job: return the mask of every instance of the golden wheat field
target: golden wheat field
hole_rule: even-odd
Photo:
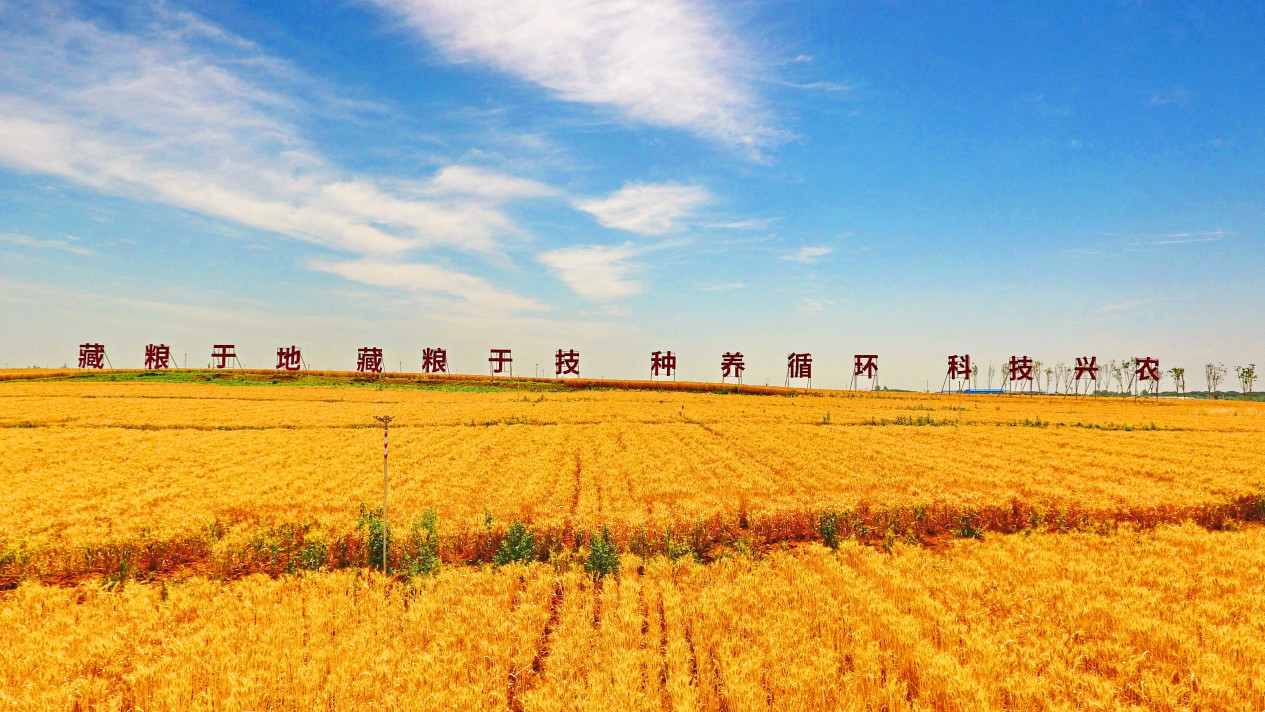
[[[331,531],[354,525],[358,502],[381,502],[381,431],[371,416],[392,413],[390,519],[403,525],[434,506],[443,528],[479,528],[486,517],[589,527],[615,523],[652,526],[716,514],[735,516],[744,499],[752,515],[838,507],[948,503],[976,506],[1054,500],[1101,508],[1213,502],[1265,491],[1265,404],[899,394],[756,396],[639,391],[457,392],[362,388],[239,387],[197,385],[0,382],[0,479],[7,484],[0,505],[0,540],[32,546],[98,544],[140,536],[163,538],[201,532],[218,517],[227,528],[271,522],[312,523]]]
[[[565,388],[555,383],[424,382],[241,379],[186,383],[86,380],[4,380],[0,377],[0,709],[265,709],[712,710],[1265,709],[1265,402],[820,392],[733,393]],[[381,415],[392,414],[389,506],[383,524]],[[389,526],[388,578],[380,573],[383,526]]]
[[[890,554],[847,541],[835,552],[814,543],[760,557],[732,556],[707,564],[626,557],[620,576],[594,580],[546,565],[448,569],[433,577],[384,585],[380,575],[348,571],[221,582],[202,579],[105,591],[94,583],[65,588],[22,584],[0,604],[0,702],[16,709],[104,709],[819,710],[1155,709],[1260,710],[1265,701],[1265,537],[1261,529],[1220,534],[1188,526],[1145,533],[1020,535],[954,542],[941,552],[898,544]]]

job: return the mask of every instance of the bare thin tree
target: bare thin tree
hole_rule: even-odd
[[[1136,370],[1137,362],[1136,358],[1132,357],[1120,365],[1125,379],[1126,385],[1124,390],[1126,395],[1134,394],[1135,390],[1135,386],[1137,379],[1137,374]]]
[[[1208,396],[1214,399],[1217,397],[1217,390],[1220,383],[1224,377],[1227,369],[1223,363],[1214,364],[1209,362],[1205,367],[1205,373],[1207,384],[1207,390]]]
[[[1253,385],[1257,377],[1254,363],[1244,367],[1235,367],[1236,374],[1241,386],[1241,392],[1246,396],[1250,396],[1253,391]]]

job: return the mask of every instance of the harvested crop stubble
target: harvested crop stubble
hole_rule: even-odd
[[[1038,535],[955,541],[943,552],[898,545],[890,555],[846,541],[837,552],[809,544],[756,560],[734,556],[709,565],[625,556],[621,575],[596,583],[581,573],[545,565],[449,569],[435,577],[386,585],[372,572],[344,572],[247,579],[225,584],[198,579],[163,586],[130,584],[113,593],[92,585],[69,588],[26,584],[0,599],[0,698],[26,709],[108,708],[197,709],[327,708],[540,710],[561,709],[705,710],[930,709],[1261,709],[1265,701],[1265,528],[1213,533],[1186,525],[1142,533]]]
[[[436,506],[444,534],[482,529],[488,512],[499,522],[522,520],[541,526],[652,528],[719,515],[736,522],[743,501],[752,517],[855,507],[920,506],[941,502],[962,508],[1056,501],[1093,509],[1216,503],[1265,491],[1265,403],[1143,402],[1108,399],[836,393],[793,397],[626,391],[588,391],[538,393],[278,386],[228,387],[194,384],[1,382],[0,387],[0,545],[28,550],[190,538],[215,527],[220,535],[250,537],[260,527],[293,522],[335,535],[353,530],[359,503],[380,499],[380,434],[371,415],[393,412],[391,519],[399,528]]]

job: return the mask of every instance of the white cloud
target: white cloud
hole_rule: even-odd
[[[1165,92],[1156,92],[1152,93],[1150,101],[1150,106],[1172,106],[1185,107],[1190,105],[1190,95],[1182,86],[1175,86]]]
[[[173,205],[232,222],[353,253],[385,255],[438,246],[483,253],[496,253],[498,238],[518,231],[511,220],[497,208],[496,201],[549,194],[547,186],[466,166],[451,166],[421,185],[348,173],[333,166],[302,138],[295,119],[315,109],[298,90],[287,93],[283,88],[305,82],[298,73],[248,43],[185,13],[166,13],[159,4],[142,30],[127,33],[68,18],[55,7],[0,5],[0,154],[0,165],[17,170],[52,175],[116,194]]]
[[[537,259],[553,270],[556,275],[576,293],[589,299],[601,301],[634,295],[644,291],[641,283],[632,278],[638,268],[627,260],[646,250],[627,244],[620,246],[606,246],[598,245],[563,248],[542,253]]]
[[[812,90],[843,93],[849,93],[855,91],[855,87],[844,83],[827,81],[816,81],[801,83],[785,81],[780,81],[780,85],[792,88],[806,90]]]
[[[1129,311],[1153,304],[1153,300],[1148,298],[1134,298],[1104,305],[1093,309],[1097,313],[1115,313]]]
[[[422,190],[427,193],[475,196],[499,201],[526,198],[555,196],[560,192],[552,187],[538,182],[472,166],[460,165],[452,165],[442,169],[423,186]]]
[[[1193,232],[1173,233],[1166,235],[1160,236],[1161,239],[1153,240],[1148,244],[1158,246],[1165,246],[1212,242],[1218,242],[1227,234],[1223,231],[1211,231],[1207,232]]]
[[[308,264],[312,269],[332,274],[367,285],[448,297],[458,303],[466,303],[490,311],[506,312],[545,311],[548,307],[535,300],[500,289],[480,278],[429,264],[388,262],[374,257],[347,261],[313,260]]]
[[[1062,103],[1052,99],[1047,99],[1044,94],[1025,94],[1020,100],[1032,106],[1040,116],[1047,117],[1067,117],[1072,115],[1072,109],[1068,104]]]
[[[810,298],[805,298],[800,307],[800,312],[809,315],[820,314],[834,303],[829,300],[821,300]]]
[[[581,200],[574,203],[574,207],[591,214],[604,226],[647,235],[661,235],[679,228],[681,220],[689,216],[699,207],[712,201],[712,195],[703,187],[668,183],[658,184],[632,183],[604,198]]]
[[[225,299],[233,303],[232,307],[210,306],[169,301],[157,301],[82,290],[72,285],[12,281],[0,278],[0,302],[26,305],[22,309],[38,310],[63,316],[81,314],[86,310],[93,311],[96,318],[133,322],[147,329],[158,323],[186,328],[193,323],[204,329],[207,325],[221,326],[261,326],[268,323],[267,310],[240,299],[215,295],[216,300]]]
[[[699,135],[755,151],[779,140],[781,135],[767,125],[766,112],[747,79],[758,71],[751,53],[726,27],[722,18],[709,5],[679,0],[467,0],[373,0],[398,15],[455,61],[477,62],[547,88],[564,100],[611,107],[638,122],[687,130]]]
[[[78,245],[72,240],[39,240],[25,235],[10,233],[0,234],[0,242],[14,245],[44,249],[56,249],[79,255],[89,255],[92,251]]]
[[[796,251],[782,256],[782,260],[806,263],[813,262],[833,252],[833,248],[826,246],[804,246]]]
[[[770,218],[752,218],[741,220],[736,220],[707,223],[704,227],[719,229],[750,230],[761,230],[769,228],[781,218],[776,217]]]
[[[1087,257],[1100,254],[1100,250],[1092,248],[1069,248],[1063,251],[1063,254],[1072,257]]]
[[[1215,243],[1232,237],[1235,233],[1224,230],[1211,230],[1209,231],[1187,231],[1157,234],[1104,232],[1100,234],[1106,237],[1128,239],[1121,247],[1125,252],[1147,252],[1154,248],[1162,248],[1194,244]]]

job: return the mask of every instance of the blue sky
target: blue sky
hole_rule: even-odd
[[[513,348],[519,374],[548,368],[557,347],[579,349],[583,376],[645,377],[651,350],[676,351],[682,379],[718,380],[721,352],[745,352],[748,382],[781,382],[788,351],[812,352],[817,386],[844,386],[854,353],[879,353],[883,384],[915,388],[940,381],[948,354],[970,353],[980,365],[1025,353],[1049,363],[1150,355],[1199,372],[1206,361],[1265,362],[1262,137],[1265,125],[1265,9],[1258,3],[695,2],[661,1],[366,0],[362,2],[86,4],[0,0],[0,361],[13,366],[73,363],[79,342],[103,341],[114,366],[139,367],[146,343],[164,343],[203,366],[214,343],[234,342],[248,366],[271,367],[277,346],[299,344],[314,368],[353,368],[358,346],[381,346],[389,364],[416,371],[426,346],[444,346],[456,371],[485,372],[488,348]]]

